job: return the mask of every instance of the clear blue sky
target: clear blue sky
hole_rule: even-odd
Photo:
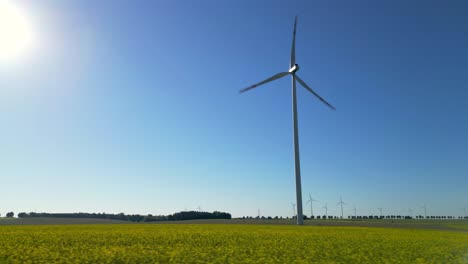
[[[337,203],[341,194],[346,203],[345,213],[350,214],[355,203],[359,214],[377,213],[380,206],[385,213],[406,214],[409,208],[422,215],[420,206],[426,203],[430,214],[462,215],[460,208],[468,204],[468,15],[468,2],[462,1],[282,1],[28,1],[18,4],[33,22],[39,44],[28,57],[14,63],[0,63],[0,212],[14,211],[147,213],[164,214],[200,206],[205,210],[229,211],[235,216],[263,214],[290,216],[295,195],[293,164],[290,78],[285,78],[239,96],[240,89],[288,68],[294,15],[299,15],[296,54],[302,79],[338,108],[332,112],[303,89],[298,89],[299,127],[304,197],[310,192],[318,200],[317,211],[327,202],[330,214],[339,214]]]

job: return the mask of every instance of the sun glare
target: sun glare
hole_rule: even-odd
[[[32,36],[29,23],[26,17],[17,7],[12,4],[12,1],[6,0],[0,0],[0,62],[16,58],[25,52],[30,47],[32,40]]]

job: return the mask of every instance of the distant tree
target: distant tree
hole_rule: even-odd
[[[14,217],[14,212],[8,212],[6,215],[6,217],[10,217],[8,218]]]
[[[28,214],[24,212],[20,212],[22,213],[18,213],[18,215],[16,215],[20,218],[23,218],[28,216]]]

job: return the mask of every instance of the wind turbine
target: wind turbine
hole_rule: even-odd
[[[343,218],[343,205],[346,204],[346,203],[342,201],[342,197],[340,195],[340,203],[339,201],[337,205],[340,205],[341,207],[341,218]]]
[[[291,202],[292,207],[293,211],[293,218],[296,214],[296,208],[295,210],[296,204]]]
[[[420,207],[423,209],[424,209],[425,219],[427,219],[427,207],[425,203],[424,205]]]
[[[462,208],[460,209],[463,210],[464,214],[464,217],[467,217],[467,206],[465,206]]]
[[[326,203],[324,207],[321,208],[324,209],[325,209],[325,215],[327,219],[328,217],[328,208]]]
[[[382,208],[378,208],[378,209],[380,212],[380,216],[383,216],[382,210],[384,209]]]
[[[198,210],[200,212],[202,209],[199,205],[197,208],[197,212]]]
[[[412,218],[413,216],[413,211],[410,207],[408,210],[408,212],[410,217]]]
[[[318,201],[312,198],[310,192],[309,194],[309,198],[307,202],[308,203],[310,203],[311,207],[311,218],[313,215],[313,202],[316,201]]]
[[[357,212],[356,214],[357,210],[355,205],[353,205],[353,209],[355,218],[357,218]]]
[[[267,83],[281,78],[290,75],[292,80],[292,109],[293,117],[292,115],[293,123],[293,143],[295,163],[296,198],[298,213],[297,222],[298,226],[303,224],[303,212],[301,180],[300,167],[299,144],[297,108],[296,87],[296,81],[308,91],[318,98],[322,102],[333,110],[337,109],[329,103],[307,85],[296,73],[299,69],[299,65],[296,64],[295,55],[295,43],[297,20],[297,15],[295,18],[294,25],[289,70],[286,72],[282,72],[274,75],[260,82],[240,90],[240,94]]]

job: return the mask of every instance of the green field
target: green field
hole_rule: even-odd
[[[468,263],[468,232],[463,232],[405,228],[388,228],[366,227],[271,225],[216,224],[103,224],[99,225],[26,225],[0,226],[0,263],[146,263],[335,263]]]

